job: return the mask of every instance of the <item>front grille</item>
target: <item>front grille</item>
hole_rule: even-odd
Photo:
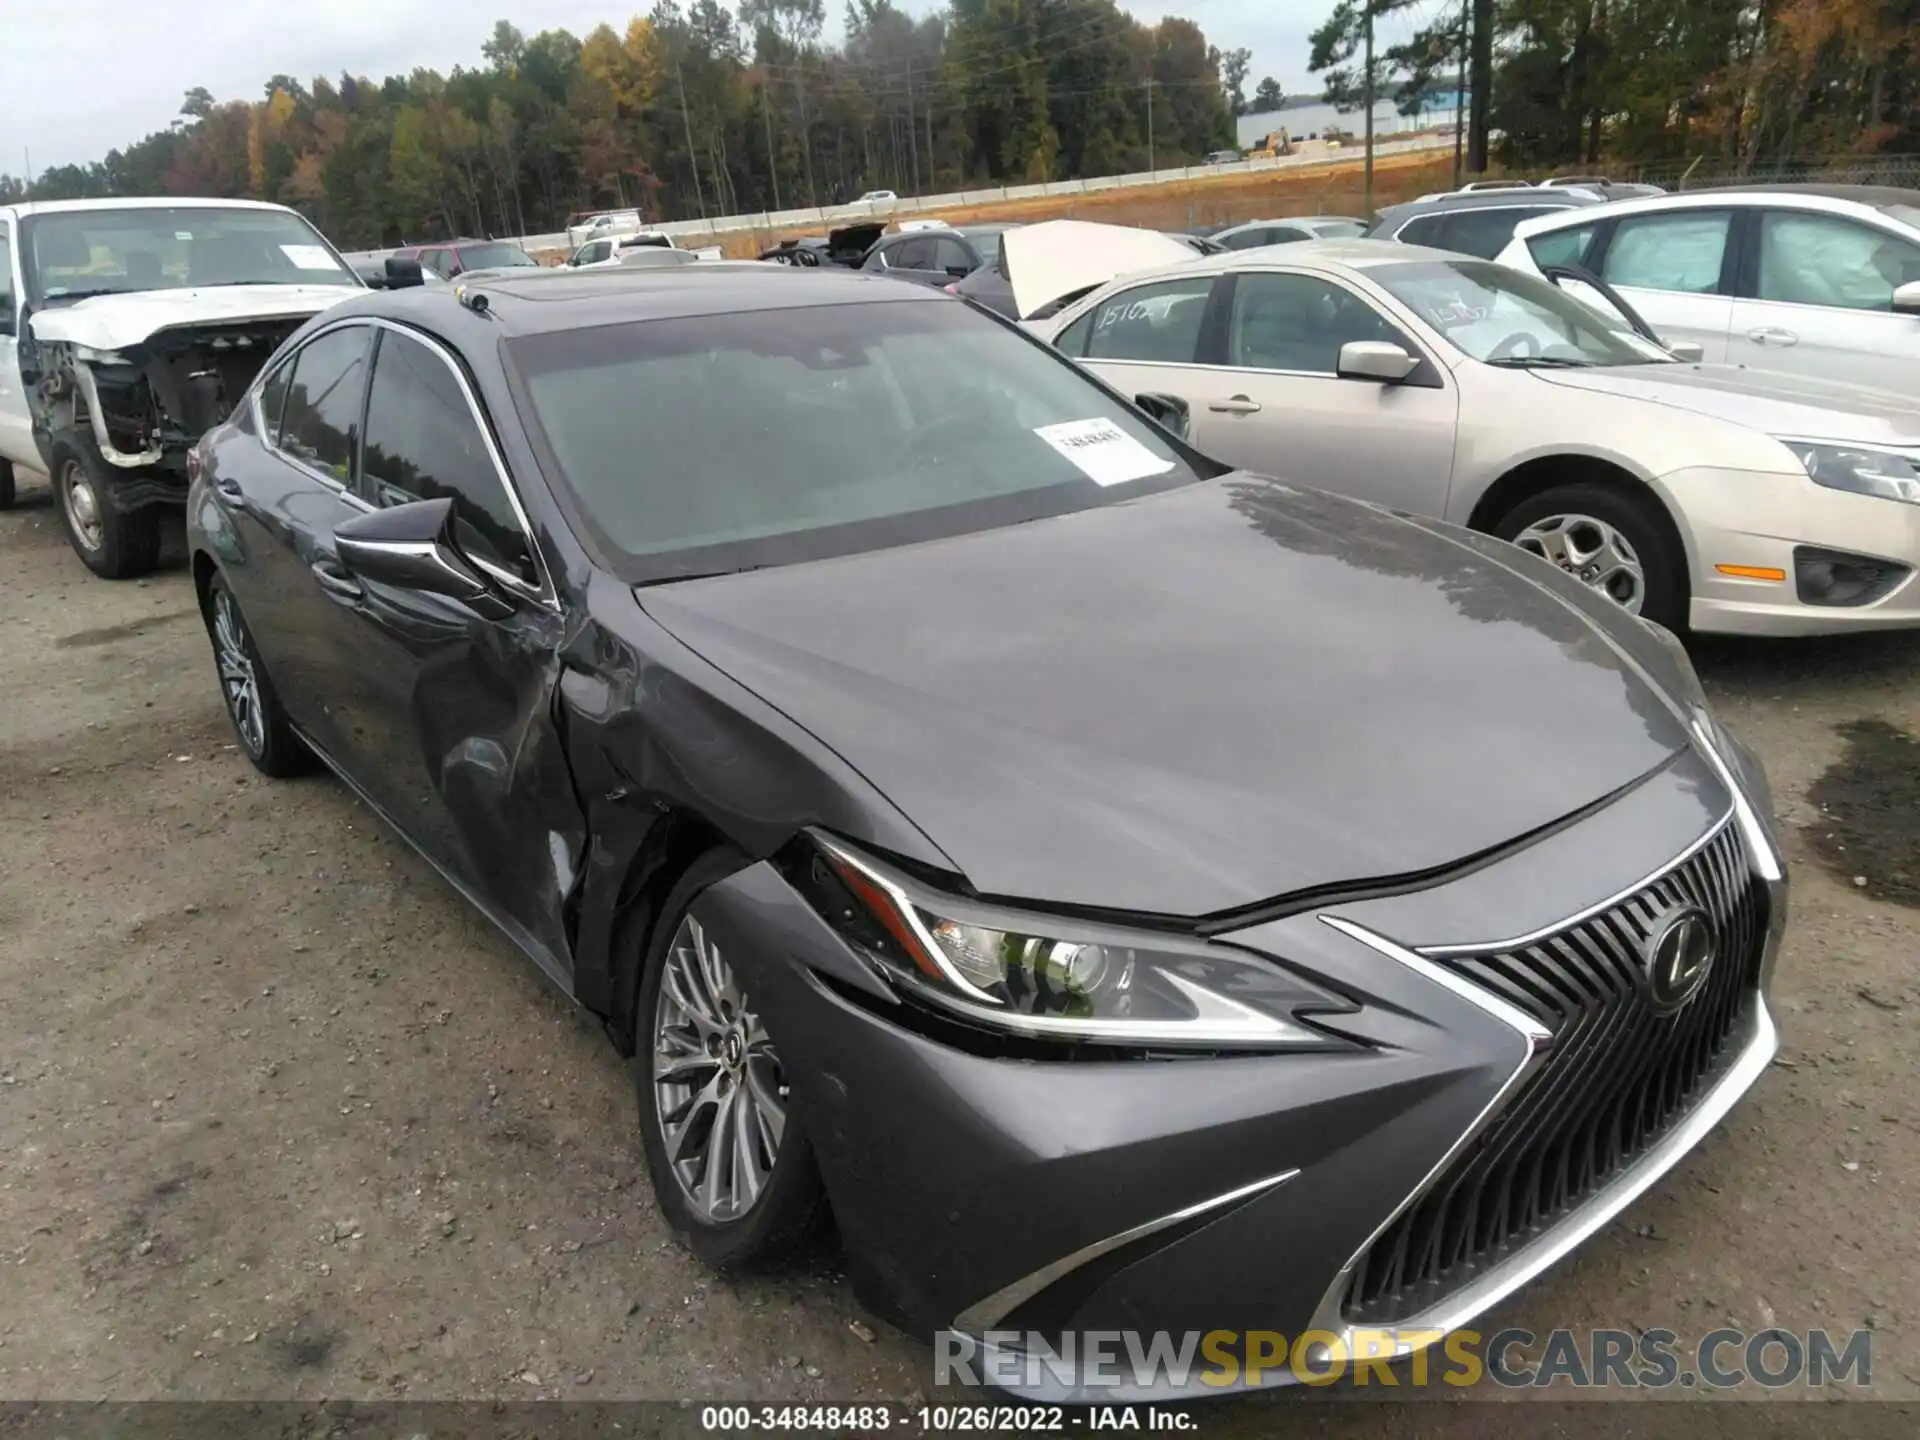
[[[1550,1047],[1501,1112],[1359,1257],[1345,1295],[1344,1314],[1354,1324],[1389,1324],[1416,1316],[1570,1213],[1657,1140],[1685,1113],[1730,1060],[1757,989],[1768,923],[1767,888],[1752,873],[1736,828],[1729,823],[1700,851],[1623,902],[1520,950],[1445,958],[1441,962],[1531,1014],[1553,1033]],[[1720,944],[1701,991],[1674,1014],[1658,1015],[1647,998],[1641,948],[1654,922],[1683,903],[1698,905],[1714,918]]]

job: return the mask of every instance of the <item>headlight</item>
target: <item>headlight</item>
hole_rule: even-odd
[[[829,920],[902,990],[956,1017],[1024,1036],[1132,1047],[1285,1050],[1346,1048],[1347,1043],[1300,1020],[1303,1011],[1344,1012],[1355,1007],[1262,957],[1188,936],[1150,932],[1002,909],[943,894],[834,840],[817,835],[811,889]]]
[[[1920,505],[1920,470],[1904,456],[1888,451],[1787,439],[1783,441],[1795,455],[1816,485]]]

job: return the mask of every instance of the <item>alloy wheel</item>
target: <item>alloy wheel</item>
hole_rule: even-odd
[[[98,551],[104,543],[104,529],[98,497],[82,463],[77,460],[68,460],[62,469],[58,488],[61,502],[74,535],[88,551]]]
[[[213,633],[218,674],[232,718],[250,754],[257,756],[263,752],[266,742],[265,719],[257,673],[247,648],[244,624],[230,594],[221,588],[215,595]]]
[[[1588,515],[1558,514],[1536,520],[1514,537],[1513,543],[1541,557],[1611,599],[1632,614],[1640,614],[1646,598],[1646,571],[1630,541],[1613,525]]]
[[[786,1123],[787,1087],[781,1065],[760,1018],[751,1009],[726,960],[691,913],[682,919],[666,953],[653,1030],[652,1084],[669,1167],[698,1218],[713,1225],[735,1222],[750,1212],[766,1188],[779,1154]]]

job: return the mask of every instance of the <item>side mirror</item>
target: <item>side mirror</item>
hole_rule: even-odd
[[[460,552],[453,538],[453,500],[442,497],[370,512],[343,523],[334,530],[340,564],[350,574],[364,581],[450,598],[488,619],[503,619],[515,609]]]
[[[957,279],[964,278],[971,273],[970,268],[964,265],[951,265],[946,267],[946,272],[949,276]]]
[[[1911,281],[1896,287],[1891,300],[1891,309],[1896,313],[1920,315],[1920,281]]]
[[[408,288],[422,285],[424,281],[422,265],[418,258],[410,257],[388,256],[384,263],[386,289]]]
[[[1392,384],[1405,380],[1418,366],[1419,361],[1399,345],[1381,341],[1357,341],[1343,344],[1338,355],[1336,373],[1338,378],[1363,380]]]
[[[1190,437],[1191,417],[1189,403],[1181,397],[1163,392],[1143,392],[1134,396],[1134,404],[1164,429],[1183,440]]]
[[[1664,346],[1676,360],[1687,363],[1700,363],[1704,358],[1705,351],[1702,343],[1687,341],[1672,341]]]

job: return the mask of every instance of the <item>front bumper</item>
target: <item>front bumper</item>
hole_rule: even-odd
[[[937,1044],[901,1022],[881,983],[768,864],[735,874],[702,897],[702,917],[774,1029],[863,1300],[912,1334],[964,1334],[995,1386],[1038,1400],[1122,1402],[1245,1389],[1247,1375],[1090,1376],[1018,1354],[1019,1337],[1121,1332],[1186,1334],[1325,1331],[1338,1342],[1360,1324],[1347,1307],[1353,1275],[1372,1247],[1514,1109],[1537,1101],[1547,1030],[1444,963],[1380,937],[1388,925],[1417,944],[1427,938],[1399,922],[1421,909],[1409,896],[1276,920],[1220,939],[1285,958],[1310,979],[1360,1001],[1339,1028],[1363,1045],[1345,1053],[1110,1062],[1013,1060]],[[1675,1123],[1572,1207],[1466,1271],[1461,1282],[1371,1326],[1392,1327],[1410,1349],[1437,1339],[1524,1284],[1603,1225],[1690,1150],[1764,1070],[1776,1041],[1763,993],[1786,909],[1777,892],[1739,992],[1739,1016],[1712,1070]],[[1681,763],[1636,790],[1642,834],[1659,827],[1669,856],[1702,844],[1701,778]],[[1585,845],[1589,904],[1631,890],[1647,876],[1619,869],[1645,848]],[[1514,858],[1502,887],[1529,885],[1533,867],[1557,867],[1582,850],[1579,825]],[[1705,821],[1707,836],[1727,834],[1725,812]],[[1282,1366],[1255,1384],[1298,1378]],[[1504,863],[1459,882],[1478,887]]]
[[[1685,538],[1690,562],[1692,596],[1690,624],[1697,631],[1734,634],[1797,636],[1920,626],[1920,506],[1824,488],[1799,473],[1763,473],[1698,467],[1673,473],[1658,483]],[[1906,574],[1865,605],[1808,604],[1797,587],[1795,550],[1810,546],[1904,566]],[[1784,581],[1726,574],[1721,567],[1782,572]]]

